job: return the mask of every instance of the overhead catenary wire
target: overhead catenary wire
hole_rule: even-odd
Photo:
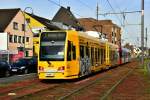
[[[52,0],[47,0],[50,2],[59,7],[63,7],[63,6]],[[79,14],[73,11],[71,12],[76,15],[77,15],[82,18],[86,18],[86,17]],[[93,20],[89,18],[87,19],[91,22],[93,22]],[[110,25],[103,25],[106,26],[112,26]],[[96,28],[95,30],[97,31]]]
[[[93,11],[93,8],[92,8],[81,0],[78,0],[80,3],[89,9]]]
[[[113,11],[115,14],[115,11],[111,4],[109,0],[106,0]],[[116,16],[120,22],[120,23],[122,27],[122,22],[117,14]]]
[[[47,0],[49,1],[57,6],[61,7],[61,5],[52,0]]]
[[[47,0],[50,2],[59,7],[63,7],[63,6],[52,0]],[[76,13],[73,11],[72,10],[73,13],[81,17],[84,17],[80,15],[81,14]]]

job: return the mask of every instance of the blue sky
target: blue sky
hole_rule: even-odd
[[[72,10],[74,14],[77,18],[84,17],[91,17],[96,18],[96,7],[97,3],[99,4],[99,8],[100,12],[98,13],[104,13],[113,12],[113,11],[106,0],[1,0],[0,7],[0,9],[7,8],[21,8],[23,11],[25,7],[32,7],[33,9],[34,14],[50,19],[54,18],[53,17],[60,7],[56,5],[49,1],[53,1],[65,7],[70,6],[71,8],[71,12]],[[115,11],[115,12],[126,11],[137,11],[141,10],[141,0],[108,0],[111,4]],[[140,40],[140,25],[125,25],[125,27],[122,27],[122,37],[125,41],[126,42],[130,42],[135,45],[140,45],[140,41],[137,40],[139,39]],[[149,21],[150,13],[150,0],[145,0],[145,27],[149,28],[148,29],[148,37],[149,39],[150,37],[150,19]],[[126,19],[125,24],[140,24],[141,17],[140,13],[135,13],[133,14],[126,14]],[[120,26],[123,21],[123,17],[120,15],[109,15],[105,16],[99,16],[99,19],[109,19],[113,20],[113,22]],[[31,12],[31,10],[27,8],[27,12]],[[150,48],[150,39],[148,41],[149,46]]]

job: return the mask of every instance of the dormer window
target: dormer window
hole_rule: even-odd
[[[26,22],[29,23],[30,23],[30,18],[26,18]]]
[[[18,23],[17,22],[13,22],[13,29],[18,30]]]

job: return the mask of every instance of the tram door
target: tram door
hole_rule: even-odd
[[[67,55],[67,71],[69,76],[73,76],[76,75],[74,76],[78,75],[79,71],[79,64],[78,57],[79,59],[78,54],[78,46],[76,45],[76,41],[72,41],[68,40]]]

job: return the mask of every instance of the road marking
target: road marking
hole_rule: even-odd
[[[15,96],[17,94],[15,93],[8,93],[9,96]]]
[[[18,75],[16,76],[26,76],[34,74],[32,73],[28,74]]]

